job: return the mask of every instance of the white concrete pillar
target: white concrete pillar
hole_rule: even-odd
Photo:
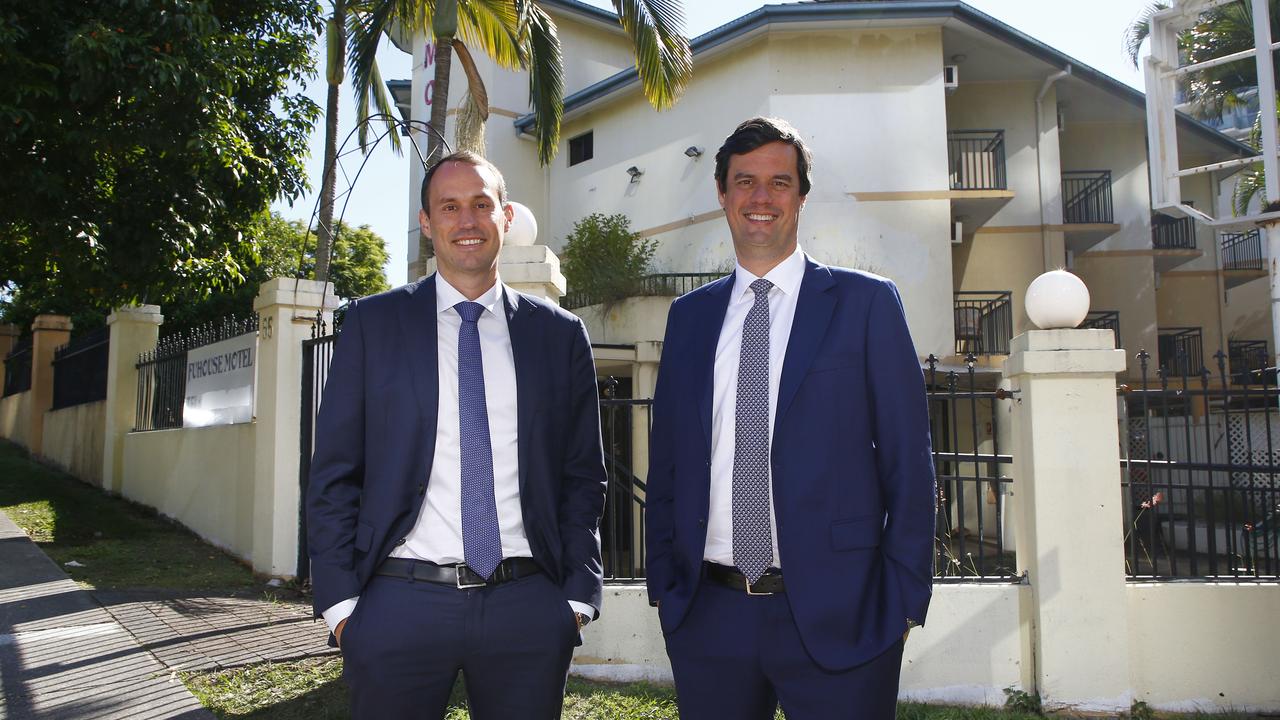
[[[501,250],[499,271],[504,283],[516,290],[558,304],[560,299],[566,292],[567,282],[560,270],[560,261],[554,252],[545,245],[520,246],[506,245]]]
[[[53,367],[54,351],[69,341],[72,325],[70,318],[62,315],[41,314],[36,317],[32,325],[33,336],[31,362],[31,409],[29,418],[28,449],[33,455],[41,455],[43,444],[43,424],[46,412],[51,409],[53,397]]]
[[[1022,612],[1023,647],[1033,654],[1024,658],[1024,688],[1037,690],[1047,707],[1110,712],[1128,710],[1132,698],[1128,651],[1129,633],[1126,598],[1115,374],[1125,368],[1124,352],[1114,348],[1110,330],[1033,330],[1014,338],[1004,371],[1017,394],[1012,413],[1014,472],[1013,507],[1020,570],[1026,571],[1031,590]]]
[[[20,331],[17,325],[10,323],[0,323],[0,364],[16,344]]]
[[[125,436],[135,428],[138,396],[138,377],[137,364],[139,355],[156,347],[160,326],[164,320],[158,305],[143,305],[118,308],[107,319],[110,336],[108,358],[107,393],[105,408],[104,450],[102,470],[102,487],[112,493],[121,494],[123,483],[123,454]]]
[[[257,352],[256,408],[252,564],[255,571],[282,577],[293,577],[297,571],[300,500],[300,436],[302,341],[311,337],[311,329],[319,311],[327,326],[332,328],[332,312],[339,304],[331,283],[277,277],[262,284],[253,308],[260,318]]]

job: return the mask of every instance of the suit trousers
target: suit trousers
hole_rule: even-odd
[[[342,635],[344,678],[349,686],[353,718],[360,720],[410,718],[443,719],[459,671],[464,676],[471,717],[477,720],[546,720],[559,719],[572,651],[579,638],[575,617],[562,592],[546,575],[540,574],[490,586],[470,589],[375,575],[365,587]]]
[[[822,668],[807,654],[785,594],[749,596],[744,592],[702,580],[684,621],[666,636],[682,720],[772,720],[779,702],[788,720],[894,720],[903,647],[902,639],[868,662],[848,670],[832,671]]]

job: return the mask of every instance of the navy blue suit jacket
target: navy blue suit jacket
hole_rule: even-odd
[[[378,565],[411,530],[423,502],[434,456],[438,403],[435,275],[409,285],[351,303],[336,345],[316,424],[314,450],[306,501],[308,541],[316,614],[360,593]],[[516,371],[520,500],[524,527],[535,561],[563,589],[566,599],[601,607],[602,569],[598,528],[603,508],[606,480],[600,436],[599,410],[591,348],[581,320],[555,306],[523,294],[507,291],[505,305]]]
[[[833,671],[849,668],[873,658],[902,637],[908,618],[923,623],[931,593],[935,503],[934,477],[923,378],[897,290],[890,280],[866,273],[823,266],[807,258],[780,382],[771,449],[773,499],[786,594],[806,649],[819,664]],[[714,355],[734,280],[731,275],[678,298],[670,310],[655,396],[647,494],[648,588],[651,602],[657,602],[664,632],[676,631],[697,592],[706,539],[710,478]]]

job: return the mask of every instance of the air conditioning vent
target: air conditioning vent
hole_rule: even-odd
[[[954,65],[944,65],[944,87],[947,92],[953,91],[959,86],[958,66]]]

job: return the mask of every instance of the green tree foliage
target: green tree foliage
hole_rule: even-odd
[[[590,298],[591,303],[602,302],[607,303],[642,294],[642,282],[649,269],[657,243],[641,239],[640,235],[631,231],[629,218],[622,214],[608,215],[594,213],[575,223],[562,252],[562,268],[570,293]]]
[[[138,301],[164,304],[242,285],[254,263],[261,218],[272,199],[297,197],[305,187],[304,164],[309,133],[319,109],[301,94],[288,94],[287,84],[312,75],[311,44],[319,29],[319,6],[310,0],[43,0],[6,4],[0,11],[0,242],[0,298],[7,300],[5,314],[16,321],[36,311],[102,315],[114,306]]]
[[[256,240],[256,259],[243,270],[244,281],[222,291],[199,297],[178,297],[171,306],[161,308],[166,316],[165,333],[177,328],[190,328],[228,316],[247,317],[253,312],[253,301],[262,283],[277,277],[313,278],[316,264],[317,236],[307,232],[303,222],[286,220],[274,212],[258,218],[253,229]],[[334,293],[339,298],[352,299],[388,290],[390,286],[384,274],[384,267],[389,258],[384,240],[367,225],[354,228],[340,222],[336,229],[336,240],[332,249],[329,281],[334,284]]]

